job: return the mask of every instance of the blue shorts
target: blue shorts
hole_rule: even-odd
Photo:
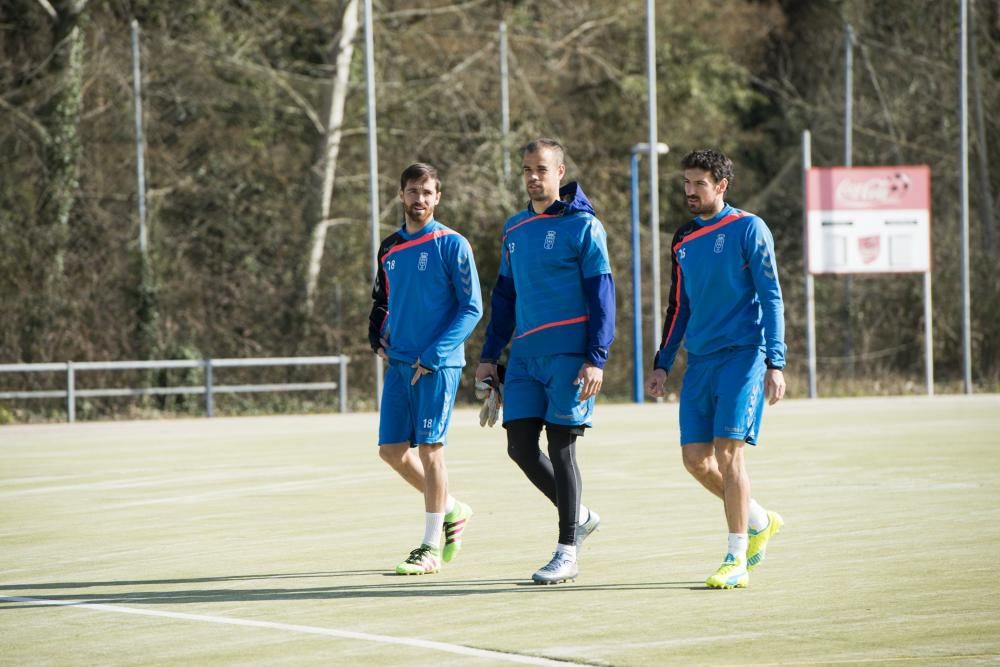
[[[581,402],[578,397],[582,386],[575,383],[585,359],[584,355],[552,355],[539,357],[514,357],[508,361],[504,386],[503,423],[528,418],[538,418],[549,424],[572,426],[591,426],[595,396]]]
[[[445,443],[462,368],[446,367],[421,377],[415,385],[411,385],[414,369],[406,362],[390,360],[384,380],[381,400],[378,445],[408,442],[412,445]]]
[[[751,445],[756,445],[764,408],[764,379],[766,368],[764,353],[758,348],[742,348],[705,355],[688,355],[688,365],[681,388],[679,421],[682,446],[689,443],[710,443],[716,438],[741,440]]]

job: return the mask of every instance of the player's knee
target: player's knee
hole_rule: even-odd
[[[434,444],[422,444],[418,446],[419,456],[421,461],[425,467],[433,466],[442,464],[444,457],[444,446],[440,443]]]
[[[378,447],[380,458],[393,468],[396,468],[402,465],[403,460],[407,453],[407,447],[403,447],[396,445],[383,445]]]
[[[702,455],[693,447],[682,447],[682,460],[686,470],[692,475],[697,478],[701,478],[709,474],[713,467],[711,456],[706,456]]]
[[[584,427],[580,426],[570,426],[547,423],[545,426],[547,435],[548,447],[550,458],[554,458],[558,451],[575,444],[576,439],[584,434]]]
[[[721,470],[740,465],[742,460],[743,448],[744,443],[741,441],[723,438],[716,438],[714,445],[714,453],[720,469]]]
[[[508,449],[507,447],[508,456],[514,461],[519,464],[526,459],[537,456],[540,435],[542,427],[542,419],[522,419],[509,422],[504,425],[507,431]]]

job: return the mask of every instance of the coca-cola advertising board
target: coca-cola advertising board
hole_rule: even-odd
[[[928,272],[930,268],[930,172],[926,164],[890,167],[850,167],[812,168],[808,170],[806,190],[808,267],[810,273],[899,273]]]

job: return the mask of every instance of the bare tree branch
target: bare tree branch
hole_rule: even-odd
[[[46,128],[39,122],[16,107],[7,102],[3,97],[0,97],[0,106],[11,112],[14,117],[26,125],[33,129],[41,140],[43,144],[47,144],[50,140],[50,135]]]
[[[52,19],[57,19],[58,15],[55,9],[48,0],[37,0],[38,2],[46,12]]]

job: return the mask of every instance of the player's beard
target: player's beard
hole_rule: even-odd
[[[540,184],[537,188],[526,188],[530,200],[535,203],[546,203],[552,200],[545,186]]]
[[[433,207],[424,207],[422,211],[416,211],[417,205],[406,208],[406,216],[408,220],[418,226],[421,226],[427,223],[433,217],[434,209]]]
[[[703,212],[703,206],[700,198],[686,198],[686,204],[691,214],[698,215]]]
[[[707,202],[699,197],[697,198],[686,198],[686,204],[690,213],[694,215],[701,216],[710,215],[715,213],[716,201]]]

